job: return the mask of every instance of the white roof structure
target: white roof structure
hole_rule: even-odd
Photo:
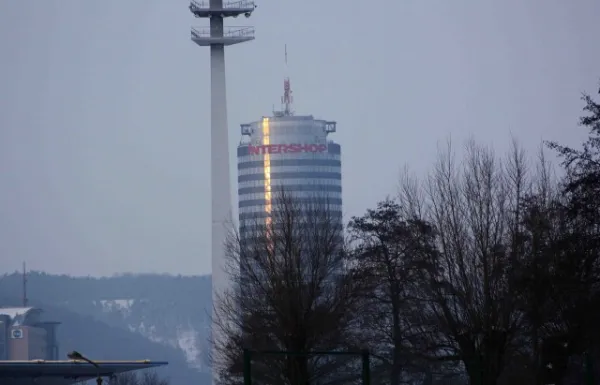
[[[0,308],[0,315],[6,315],[13,319],[20,315],[24,315],[28,313],[30,311],[34,309],[33,307],[16,307],[14,308]]]
[[[43,311],[39,308],[29,307],[16,307],[12,308],[0,308],[0,315],[5,315],[9,317],[15,326],[22,324],[25,319],[30,313],[35,312],[39,314]]]
[[[98,367],[86,362],[69,360],[62,361],[31,360],[33,361],[0,361],[0,384],[5,385],[30,385],[34,383],[48,385],[69,385],[78,382],[95,378],[99,375],[106,378],[121,373],[167,365],[169,363],[162,361],[152,361],[148,360],[134,361],[94,361]]]

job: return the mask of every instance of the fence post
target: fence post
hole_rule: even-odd
[[[370,385],[370,356],[369,351],[365,349],[361,351],[362,361],[362,375],[363,385]]]
[[[595,384],[594,377],[593,358],[591,353],[589,349],[585,355],[585,384],[588,385],[593,385]]]
[[[243,348],[243,369],[244,385],[252,385],[251,363],[251,351],[248,349]]]

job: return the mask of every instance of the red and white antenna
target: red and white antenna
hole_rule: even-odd
[[[287,67],[287,45],[285,45],[285,68],[286,76],[284,79],[284,94],[282,97],[283,113],[288,116],[293,115],[293,111],[291,110],[291,106],[293,102],[293,98],[292,93],[289,77],[287,75],[288,70]]]

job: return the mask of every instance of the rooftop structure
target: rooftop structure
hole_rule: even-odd
[[[37,323],[40,316],[42,312],[42,309],[31,307],[16,307],[14,308],[0,308],[0,315],[8,316],[11,321],[12,326],[16,326],[31,323]]]

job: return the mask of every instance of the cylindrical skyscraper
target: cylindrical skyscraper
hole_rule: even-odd
[[[321,200],[326,204],[332,215],[342,217],[341,154],[341,146],[328,139],[328,135],[336,130],[336,122],[315,119],[311,116],[295,116],[277,113],[272,117],[264,117],[262,120],[241,126],[241,134],[248,137],[237,149],[238,171],[239,225],[242,230],[256,223],[257,218],[268,218],[273,193],[280,189],[293,195],[296,201],[304,199],[312,201]]]
[[[264,117],[259,121],[241,125],[242,142],[237,148],[238,170],[238,198],[240,235],[244,238],[246,231],[252,229],[263,217],[267,226],[271,216],[274,195],[280,190],[292,196],[295,202],[302,203],[303,200],[312,204],[321,202],[327,209],[331,219],[338,218],[341,226],[342,220],[341,151],[341,146],[328,139],[328,134],[336,132],[336,121],[316,120],[311,116],[294,116],[291,107],[293,101],[290,81],[287,77],[284,81],[284,94],[282,98],[283,110],[275,113],[273,117]],[[284,58],[287,66],[287,46]]]

